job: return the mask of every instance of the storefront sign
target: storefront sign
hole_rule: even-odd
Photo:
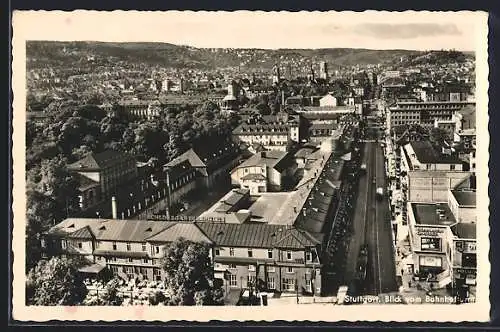
[[[441,267],[442,265],[442,261],[441,257],[429,256],[420,256],[419,259],[419,264],[420,266],[435,267]]]
[[[475,269],[465,268],[456,268],[455,271],[460,274],[463,275],[476,275],[476,271]]]
[[[431,236],[438,237],[445,231],[441,228],[422,228],[418,227],[420,228],[416,228],[416,234],[420,236]]]
[[[474,242],[467,242],[466,244],[467,252],[476,252],[476,243]]]

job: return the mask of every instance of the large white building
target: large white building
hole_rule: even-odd
[[[300,117],[294,116],[283,113],[284,114],[264,116],[258,114],[250,116],[237,127],[233,131],[233,136],[236,141],[246,144],[252,152],[256,152],[260,150],[271,150],[286,151],[292,142],[300,143]]]

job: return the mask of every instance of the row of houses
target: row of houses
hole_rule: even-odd
[[[165,276],[161,264],[165,247],[180,238],[205,244],[210,247],[210,257],[212,261],[215,277],[230,288],[244,288],[259,281],[265,285],[268,290],[287,292],[319,293],[321,289],[320,243],[306,231],[281,225],[216,223],[212,222],[173,222],[163,221],[100,219],[67,219],[54,227],[43,237],[42,244],[46,255],[73,256],[85,257],[93,268],[85,271],[93,270],[97,277],[102,270],[107,269],[117,276],[127,280],[131,279],[164,280]]]

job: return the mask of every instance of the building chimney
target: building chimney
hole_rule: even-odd
[[[112,198],[112,219],[118,219],[117,203],[116,198],[114,195]]]

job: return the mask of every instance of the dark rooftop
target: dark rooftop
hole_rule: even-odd
[[[447,204],[441,203],[432,204],[422,203],[410,203],[414,213],[416,223],[420,225],[435,225],[448,226],[456,223],[455,217],[452,213]]]
[[[85,171],[96,170],[100,170],[112,166],[112,165],[128,161],[133,160],[132,156],[125,153],[113,150],[107,150],[100,153],[91,153],[82,159],[74,163],[67,165],[68,169],[73,170]]]
[[[475,207],[476,205],[476,193],[475,191],[471,191],[453,190],[452,193],[455,198],[460,206]]]
[[[424,140],[422,141],[413,141],[409,143],[415,153],[416,157],[420,163],[427,164],[447,164],[451,163],[460,164],[461,162],[457,155],[449,155],[438,152],[432,145],[428,140]]]
[[[311,246],[315,246],[319,243],[307,232],[297,230],[297,229],[279,225],[273,225],[257,223],[247,224],[239,224],[211,223],[205,222],[203,223],[196,223],[203,232],[219,246],[234,247],[272,248],[295,249],[300,249]]]
[[[474,223],[459,223],[451,227],[453,234],[462,239],[476,239],[476,224]]]

